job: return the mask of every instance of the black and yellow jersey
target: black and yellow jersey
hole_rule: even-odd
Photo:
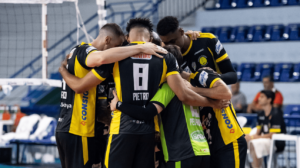
[[[181,54],[183,55],[183,61],[182,68],[186,71],[195,73],[199,68],[205,67],[209,67],[220,74],[221,74],[221,72],[218,66],[218,63],[229,57],[220,41],[212,34],[210,33],[200,33],[200,37],[195,40],[191,40],[188,49],[185,53]]]
[[[112,64],[104,65],[100,66],[99,69],[91,70],[99,79],[103,81],[111,74],[113,74],[116,89],[119,101],[124,102],[135,105],[146,106],[157,91],[159,87],[159,85],[165,82],[167,76],[175,74],[179,74],[178,69],[178,65],[176,60],[174,56],[170,53],[163,55],[164,58],[162,59],[152,55],[140,54],[133,56],[118,62]],[[146,134],[154,132],[154,121],[140,121],[133,118],[117,110],[112,113],[112,119],[110,127],[110,134],[117,134],[121,133],[130,134]],[[145,42],[133,42],[129,45],[143,44]]]
[[[58,123],[56,131],[59,132],[68,132],[79,136],[90,137],[95,137],[96,111],[96,106],[97,92],[95,87],[83,93],[79,94],[75,93],[66,83],[63,79],[62,85],[61,94],[60,115],[59,113]],[[91,52],[97,51],[95,47],[91,46],[91,44],[87,44],[83,42],[79,45],[73,48],[71,52],[71,57],[69,57],[67,67],[69,73],[74,75],[80,78],[82,78],[93,68],[89,68],[86,64],[86,59]]]
[[[202,124],[208,143],[209,143],[211,152],[214,152],[224,146],[227,145],[236,140],[244,134],[237,120],[236,113],[231,103],[227,108],[223,109],[216,109],[209,107],[200,107],[200,115]],[[220,80],[219,75],[210,70],[202,69],[191,75],[190,83],[194,86],[205,88],[211,88],[216,81]]]
[[[280,109],[273,107],[269,115],[267,116],[265,116],[265,112],[263,111],[259,112],[257,116],[257,129],[261,129],[261,133],[265,134],[272,133],[286,133],[286,126],[284,120],[282,111]]]

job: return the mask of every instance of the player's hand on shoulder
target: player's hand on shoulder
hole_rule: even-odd
[[[111,101],[110,106],[111,111],[115,111],[116,109],[117,104],[119,100],[117,95],[114,89],[113,92],[114,97]]]
[[[230,101],[228,100],[218,100],[210,99],[210,100],[212,103],[212,107],[216,109],[223,109],[229,106],[230,105]]]
[[[190,35],[191,39],[193,40],[197,40],[198,37],[199,39],[201,31],[197,31],[187,30],[189,31],[185,32],[186,35]]]
[[[67,61],[70,55],[69,53],[62,62],[60,68],[59,66],[59,70],[60,74],[63,70],[65,70],[67,65]]]
[[[208,72],[210,72],[215,75],[218,75],[218,73],[211,68],[209,67],[202,67],[204,68],[199,68],[198,70],[199,72],[204,70]]]
[[[167,54],[168,52],[168,51],[161,47],[156,45],[155,44],[150,42],[146,42],[145,44],[141,45],[142,49],[142,53],[152,55],[154,55],[160,58],[162,58],[164,57],[156,53]]]

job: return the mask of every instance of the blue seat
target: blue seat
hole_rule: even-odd
[[[254,75],[253,81],[262,81],[262,79],[263,77],[273,75],[274,69],[274,64],[272,63],[261,63],[257,65],[255,70]]]
[[[300,24],[289,24],[289,25],[285,27],[283,37],[286,40],[300,40]]]
[[[219,27],[217,31],[218,35],[218,39],[222,42],[224,43],[232,41],[230,39],[230,37],[232,28],[227,26],[223,27]]]
[[[231,0],[217,0],[215,4],[215,7],[218,8],[223,9],[227,9],[231,8]]]
[[[300,63],[294,65],[293,79],[291,80],[296,81],[300,81]]]
[[[269,25],[268,27],[267,25],[265,36],[265,40],[277,41],[281,41],[285,39],[283,37],[284,27],[285,29],[284,25]]]
[[[263,7],[264,5],[264,0],[248,0],[247,5],[250,7]]]
[[[274,81],[289,82],[293,80],[293,65],[294,67],[293,63],[278,63],[280,64],[276,64],[274,70]]]
[[[230,39],[233,43],[233,41],[238,42],[246,42],[248,41],[247,36],[249,29],[249,27],[247,26],[237,26],[233,28],[232,29]]]
[[[236,8],[243,8],[248,7],[247,2],[249,1],[247,0],[232,0],[231,3],[231,7]]]
[[[285,5],[299,5],[300,1],[298,0],[282,0],[282,4]]]
[[[282,1],[280,0],[264,0],[264,5],[267,6],[281,6],[282,5]]]
[[[299,116],[300,112],[300,105],[286,105],[285,107],[284,114],[293,115],[293,114],[296,115],[298,114]]]
[[[253,63],[242,63],[238,68],[237,74],[238,78],[238,80],[245,81],[252,81],[254,76],[255,66],[255,64]]]
[[[266,26],[262,25],[257,25],[250,27],[250,28],[248,32],[247,37],[249,41],[260,42],[265,40],[264,36],[266,31]]]

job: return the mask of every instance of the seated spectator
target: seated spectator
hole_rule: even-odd
[[[271,140],[273,133],[286,133],[286,128],[281,110],[273,106],[272,107],[275,95],[274,92],[264,90],[260,92],[259,103],[263,110],[257,114],[257,130],[256,134],[252,136],[248,135],[245,137],[250,146],[250,154],[253,160],[252,165],[253,168],[260,168],[262,165],[263,157],[269,155]],[[285,141],[276,141],[275,144],[276,152],[283,151],[285,146]]]
[[[281,109],[281,108],[283,104],[283,97],[281,93],[276,89],[274,87],[273,77],[271,76],[266,76],[264,77],[263,78],[263,82],[264,90],[271,91],[273,91],[275,93],[275,97],[274,101],[273,106]],[[255,113],[262,110],[262,107],[259,105],[258,100],[260,96],[260,91],[255,97],[252,103],[248,105],[247,112],[248,113]]]
[[[246,103],[246,99],[245,95],[241,92],[240,92],[239,88],[240,90],[240,82],[235,83],[237,84],[232,84],[231,87],[232,94],[232,98],[231,100],[234,108],[236,112],[237,113],[241,113],[246,112],[246,108],[247,104]]]

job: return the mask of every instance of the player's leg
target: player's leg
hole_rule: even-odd
[[[105,160],[104,162],[105,168],[132,168],[134,160],[135,152],[138,143],[139,135],[129,134],[110,134],[108,139],[107,148],[106,146]]]
[[[62,147],[64,147],[61,143],[61,138],[63,138],[60,132],[56,132],[55,137],[56,137],[57,149],[58,147],[59,157],[61,162],[62,168],[66,168],[65,163],[65,151],[63,150],[66,150]]]
[[[167,162],[166,164],[166,168],[210,168],[210,156],[193,156],[195,157],[188,158],[181,161],[173,162]]]
[[[211,154],[211,168],[243,168],[245,167],[245,163],[247,151],[247,143],[243,135],[242,137],[241,137],[235,141],[225,146]]]
[[[133,168],[154,168],[155,166],[155,135],[154,133],[152,134],[138,135],[140,136],[139,140],[138,145],[135,151],[135,155],[134,159]]]

